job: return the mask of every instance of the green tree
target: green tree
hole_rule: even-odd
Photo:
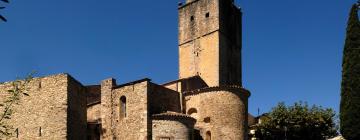
[[[358,14],[358,5],[354,4],[351,10],[347,28],[347,34],[343,54],[343,65],[341,91],[340,116],[340,132],[346,139],[351,140],[360,140],[360,24]]]
[[[32,80],[32,77],[33,73],[31,73],[23,80],[17,80],[10,83],[11,84],[11,88],[7,90],[7,95],[1,97],[5,97],[5,99],[2,99],[0,103],[0,110],[1,108],[0,117],[0,139],[9,138],[13,136],[13,132],[15,132],[12,125],[8,122],[12,119],[12,115],[14,111],[13,107],[18,104],[19,104],[20,100],[23,96],[29,96],[26,92],[28,83]]]
[[[280,103],[274,108],[268,114],[261,118],[261,123],[257,127],[257,137],[263,140],[286,140],[284,139],[293,140],[324,140],[328,138],[333,137],[337,135],[337,131],[335,123],[335,112],[331,109],[325,109],[321,107],[314,105],[310,108],[306,103],[298,102],[291,106],[286,106],[283,102]]]

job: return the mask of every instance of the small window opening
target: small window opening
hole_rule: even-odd
[[[119,113],[120,111],[119,117],[121,118],[125,118],[127,116],[126,111],[126,97],[124,96],[123,95],[120,99],[120,109]]]
[[[210,123],[211,120],[210,117],[206,117],[206,119],[205,117],[203,121],[206,123]]]
[[[208,11],[205,15],[205,16],[207,19],[210,15]]]
[[[194,21],[194,16],[191,16],[190,19],[190,21]]]
[[[171,140],[171,138],[169,137],[161,137],[160,140]]]
[[[39,90],[41,87],[42,89],[42,85],[41,80],[38,85]]]

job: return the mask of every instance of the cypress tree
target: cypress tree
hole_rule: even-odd
[[[343,54],[343,65],[341,91],[340,116],[340,130],[342,135],[348,140],[360,140],[360,23],[358,15],[358,5],[354,4],[351,10],[349,19],[348,24],[345,44]]]

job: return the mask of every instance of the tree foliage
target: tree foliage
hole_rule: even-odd
[[[348,22],[347,33],[344,49],[343,56],[343,64],[341,92],[340,117],[340,129],[341,133],[346,139],[351,140],[356,140],[360,139],[360,24],[358,14],[358,5],[354,4],[351,10]]]
[[[284,139],[293,140],[323,140],[337,135],[337,131],[335,123],[335,112],[331,109],[325,109],[321,107],[314,105],[310,108],[306,103],[298,102],[291,106],[286,106],[283,102],[280,103],[274,108],[268,114],[261,118],[261,123],[257,127],[257,137],[263,140],[286,140]]]
[[[5,17],[0,14],[0,21],[5,21],[6,22],[7,21]],[[5,3],[9,3],[9,1],[7,0],[0,0],[1,2]],[[1,6],[0,5],[0,10],[3,9],[5,9],[5,7]]]
[[[26,80],[18,80],[11,82],[11,87],[8,91],[7,89],[7,94],[8,95],[2,96],[6,98],[0,102],[0,107],[2,112],[0,114],[0,139],[12,137],[13,133],[14,131],[15,133],[13,126],[8,122],[12,119],[12,115],[14,111],[14,105],[18,105],[20,101],[20,99],[24,96],[28,96],[30,95],[25,92],[27,89],[27,85],[32,79],[32,77],[33,73],[29,74],[25,79]]]

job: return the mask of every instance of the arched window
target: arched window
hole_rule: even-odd
[[[197,109],[194,108],[190,108],[187,113],[189,115],[195,118],[196,120],[197,118],[197,112],[198,114]]]
[[[125,96],[121,96],[120,99],[120,106],[119,117],[121,118],[125,118],[127,116],[126,109],[126,97]]]
[[[212,132],[208,131],[206,133],[206,139],[204,140],[211,140],[211,133]]]
[[[187,114],[190,115],[195,114],[193,113],[197,113],[197,109],[193,108],[191,108],[189,109]]]

